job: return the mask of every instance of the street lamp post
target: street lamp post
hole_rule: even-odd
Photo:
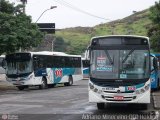
[[[39,22],[38,21],[46,11],[56,8],[58,7],[56,6],[52,6],[48,9],[44,10],[37,20],[36,21],[35,23]],[[52,47],[52,52],[53,50],[53,46],[54,38],[52,41],[52,45],[51,43]]]
[[[38,21],[46,11],[56,8],[58,7],[56,6],[52,6],[48,9],[47,9],[44,11],[43,12],[36,21],[35,23],[39,22]]]

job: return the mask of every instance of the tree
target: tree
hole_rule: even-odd
[[[160,50],[160,0],[159,2],[155,2],[155,5],[150,8],[150,18],[152,22],[150,29],[148,31],[148,36],[150,37],[151,45],[152,49],[156,52],[159,52]]]
[[[38,46],[43,38],[44,35],[38,30],[38,26],[34,23],[31,23],[31,17],[23,13],[23,5],[19,5],[15,6],[7,1],[3,0],[1,0],[0,3],[0,54],[7,53],[11,53],[19,50],[20,49],[26,50],[31,48],[34,47]]]
[[[61,37],[56,37],[56,38],[53,45],[54,45],[53,49],[54,47],[54,51],[65,52],[66,52],[67,48],[67,45],[68,47],[70,43],[65,42],[63,38]]]

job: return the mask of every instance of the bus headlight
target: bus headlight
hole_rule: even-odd
[[[90,82],[89,85],[90,89],[94,89],[94,84],[93,86]]]
[[[140,94],[145,92],[145,91],[149,90],[150,86],[150,84],[145,85],[143,88],[142,88],[138,90],[136,90],[136,94]]]
[[[98,90],[98,93],[101,94],[102,92],[102,90]]]
[[[149,84],[145,86],[145,89],[146,91],[149,90],[150,86],[150,84]]]
[[[146,92],[145,91],[142,87],[141,92],[142,93]]]
[[[33,77],[33,75],[31,75],[30,74],[29,79],[32,79]]]
[[[98,92],[98,89],[96,88],[95,87],[94,92]]]
[[[100,93],[98,94],[102,93],[102,90],[100,90],[93,85],[94,84],[89,83],[89,86],[90,90],[94,91],[96,93]]]

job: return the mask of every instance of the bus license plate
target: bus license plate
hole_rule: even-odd
[[[123,100],[125,98],[122,96],[114,96],[114,100]]]
[[[106,90],[115,90],[115,88],[110,87],[106,87]]]

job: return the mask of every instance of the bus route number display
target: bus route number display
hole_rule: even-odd
[[[106,65],[106,58],[104,57],[97,57],[97,66],[96,70],[99,71],[103,71],[112,72],[112,66],[108,65]]]

